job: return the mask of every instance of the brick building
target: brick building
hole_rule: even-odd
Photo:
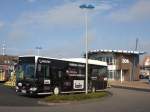
[[[4,55],[0,55],[0,65],[10,65],[16,63],[17,63],[18,57],[16,56]]]
[[[0,55],[0,82],[3,81],[7,81],[9,78],[11,73],[14,69],[14,65],[17,63],[18,57],[16,56]]]
[[[94,51],[90,51],[88,55],[90,59],[94,59],[107,62],[108,66],[108,78],[109,80],[113,80],[128,81],[139,80],[140,67],[139,64],[139,56],[145,53],[143,52],[133,51],[117,50],[92,50]]]

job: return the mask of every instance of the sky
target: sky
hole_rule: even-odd
[[[103,49],[120,50],[134,50],[136,45],[136,37],[139,41],[137,50],[147,52],[148,55],[150,52],[150,0],[0,0],[0,54],[2,54],[2,48],[5,43],[5,53],[11,55],[37,55],[37,47],[41,47],[40,55],[44,56],[55,57],[81,57],[85,52],[85,11],[87,11],[87,18],[88,45],[88,49],[91,50]],[[83,4],[92,4],[95,8],[91,10],[80,9],[79,6]]]

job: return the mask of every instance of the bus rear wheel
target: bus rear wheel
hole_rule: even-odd
[[[61,92],[60,91],[59,87],[55,87],[53,91],[54,96],[55,95],[57,95]]]

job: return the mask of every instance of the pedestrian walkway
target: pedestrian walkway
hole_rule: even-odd
[[[150,85],[148,81],[123,81],[122,83],[119,81],[109,81],[108,84],[110,87],[122,88],[129,89],[140,90],[145,91],[149,91],[150,93]]]

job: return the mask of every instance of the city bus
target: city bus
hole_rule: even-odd
[[[19,93],[29,95],[40,95],[53,94],[57,95],[61,93],[85,92],[85,64],[86,60],[84,58],[60,59],[51,58],[39,56],[20,56],[19,59],[16,72],[16,93]],[[88,60],[88,91],[90,91],[94,92],[99,90],[104,89],[107,87],[107,66],[106,62],[104,62],[93,60]]]

